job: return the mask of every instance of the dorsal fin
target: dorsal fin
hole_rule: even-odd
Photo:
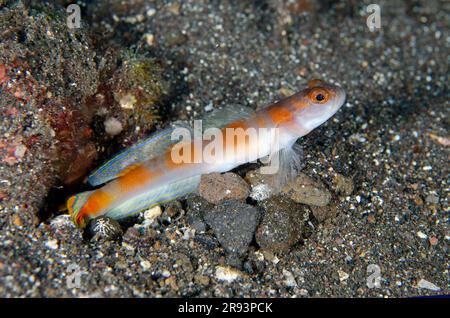
[[[122,151],[102,165],[89,175],[88,179],[88,183],[93,186],[101,185],[113,179],[117,178],[122,171],[129,166],[149,160],[157,156],[163,154],[170,146],[178,141],[171,139],[171,135],[174,129],[182,127],[186,129],[190,127],[186,124],[179,122],[170,127],[154,133],[145,139]]]
[[[168,128],[164,129],[153,134],[147,138],[124,150],[116,155],[98,168],[88,177],[88,183],[93,186],[101,185],[122,175],[126,168],[135,164],[144,162],[163,154],[167,149],[178,141],[171,139],[172,132],[177,128],[181,128],[192,129],[186,122],[177,121]],[[236,104],[232,104],[222,108],[213,110],[212,112],[205,114],[202,118],[202,123],[203,131],[209,128],[214,127],[220,128],[236,120],[248,118],[252,116],[255,112],[250,108],[246,106]]]
[[[232,104],[221,108],[215,109],[209,113],[204,114],[202,118],[202,126],[204,131],[209,128],[221,128],[237,120],[242,119],[246,119],[254,115],[255,111],[249,107],[242,105],[236,104]]]

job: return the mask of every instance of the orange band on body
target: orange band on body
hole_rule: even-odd
[[[162,174],[158,170],[154,171],[150,171],[147,167],[141,164],[137,166],[121,177],[117,181],[120,188],[121,192],[126,192],[134,190],[146,184],[151,180],[157,178]]]
[[[291,121],[293,117],[294,116],[292,111],[286,107],[280,107],[274,108],[276,107],[272,107],[267,109],[267,113],[272,119],[275,125],[282,123]]]

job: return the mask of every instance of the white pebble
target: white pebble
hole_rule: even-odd
[[[434,284],[424,279],[420,279],[420,280],[417,285],[418,288],[431,290],[434,291],[440,291],[440,288]]]
[[[210,102],[205,106],[204,110],[207,112],[211,111],[212,109],[213,111],[213,106],[212,102]]]
[[[65,226],[74,226],[72,222],[71,223],[71,219],[70,215],[66,214],[62,214],[54,218],[50,221],[50,225],[55,228],[59,228]]]
[[[308,290],[304,289],[300,289],[298,293],[300,296],[304,296],[305,297],[309,296],[309,294]]]
[[[155,44],[155,36],[152,34],[148,33],[144,35],[144,40],[146,41],[147,45],[152,46]]]
[[[15,149],[14,156],[19,159],[23,157],[27,149],[23,144],[19,144]]]
[[[59,244],[58,246],[58,241],[55,239],[51,240],[49,240],[45,243],[46,247],[47,247],[54,250],[58,248]]]
[[[160,206],[156,206],[154,207],[149,209],[144,212],[144,218],[146,221],[151,223],[152,221],[162,214],[162,211]]]
[[[285,283],[287,287],[293,287],[297,286],[297,283],[293,274],[290,272],[284,269],[283,270],[283,274],[285,278]]]
[[[105,131],[108,135],[113,136],[120,134],[123,129],[123,127],[120,121],[113,117],[110,117],[104,121]]]
[[[161,277],[167,278],[171,276],[171,274],[168,270],[164,270],[161,275],[163,276]]]
[[[120,104],[122,108],[127,109],[133,109],[137,101],[136,97],[131,94],[127,94],[127,95],[122,96],[119,101],[119,105]]]
[[[237,270],[230,267],[221,266],[217,266],[215,276],[219,281],[232,282],[237,279],[241,277],[241,272]]]
[[[147,16],[150,17],[154,16],[156,14],[156,10],[153,8],[149,8],[146,13]]]
[[[140,263],[140,264],[144,271],[148,270],[151,266],[151,263],[147,260],[142,260]]]
[[[349,278],[349,274],[341,270],[338,270],[338,272],[339,278],[341,282],[347,280]]]
[[[426,237],[428,236],[424,233],[420,231],[418,231],[417,234],[419,237],[419,238],[424,239],[428,238]]]

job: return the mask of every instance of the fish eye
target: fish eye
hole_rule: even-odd
[[[309,97],[312,102],[317,104],[321,104],[326,103],[329,99],[329,94],[325,89],[319,88],[315,88],[317,89],[314,89],[310,92]]]

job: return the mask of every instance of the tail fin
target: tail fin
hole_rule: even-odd
[[[86,217],[89,217],[84,215],[80,215],[80,212],[83,207],[91,195],[94,191],[86,191],[88,192],[83,192],[76,195],[70,197],[67,201],[67,206],[68,210],[73,222],[76,226],[80,228],[84,228],[86,225]]]

